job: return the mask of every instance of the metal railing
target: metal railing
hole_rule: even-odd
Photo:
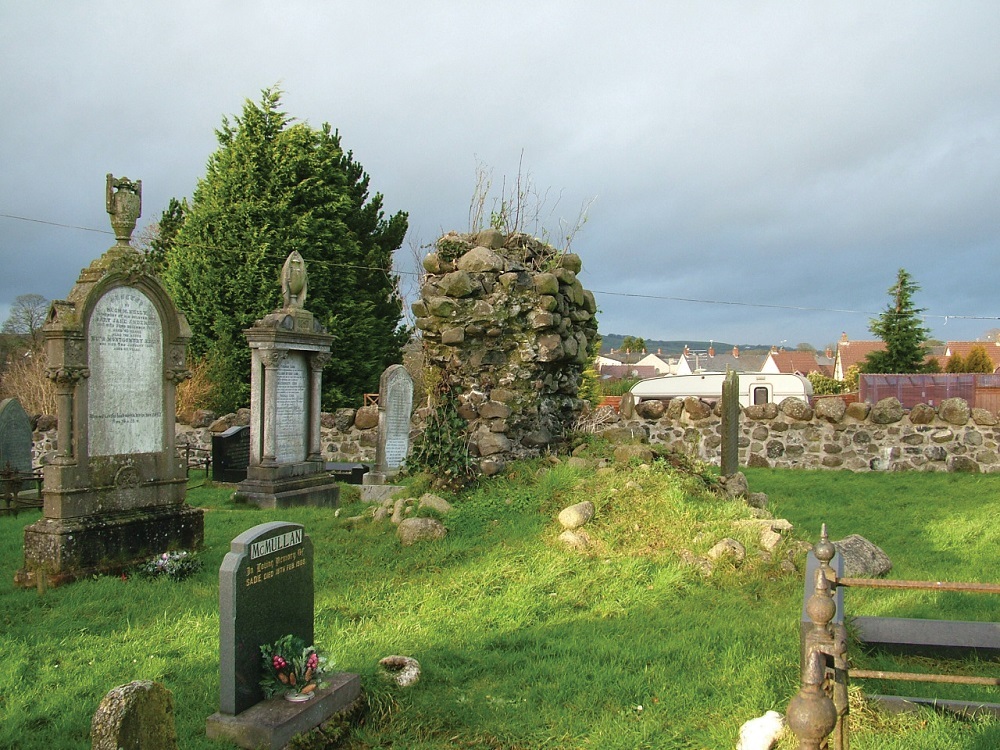
[[[0,512],[5,512],[15,516],[21,510],[42,507],[42,488],[43,476],[40,470],[28,472],[20,472],[9,469],[0,470],[0,499],[3,503]],[[36,492],[34,497],[22,497],[21,494],[27,485],[35,484]]]
[[[804,612],[809,621],[802,628],[801,677],[800,690],[790,702],[787,711],[787,722],[798,740],[798,750],[818,750],[829,747],[835,750],[849,750],[847,685],[849,679],[875,679],[987,686],[1000,686],[1000,678],[947,674],[932,674],[853,669],[848,667],[847,642],[842,596],[838,589],[851,587],[992,593],[1000,593],[1000,584],[952,582],[933,582],[869,579],[841,577],[830,564],[837,552],[823,523],[820,541],[812,552],[818,564],[807,567],[807,576],[813,576],[813,592],[804,603]],[[967,708],[973,704],[951,701],[936,701],[937,704],[951,704],[951,708]],[[831,733],[833,742],[828,744]]]

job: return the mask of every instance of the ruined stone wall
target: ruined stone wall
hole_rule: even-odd
[[[584,368],[589,361],[588,348],[597,336],[596,303],[592,293],[584,289],[577,276],[582,267],[579,255],[564,253],[529,236],[488,230],[473,235],[448,233],[424,259],[426,274],[419,299],[412,308],[423,339],[424,361],[430,383],[442,379],[459,392],[460,414],[467,421],[471,452],[486,475],[497,472],[508,458],[534,454],[562,437],[584,407],[577,394]]]
[[[870,470],[962,471],[990,473],[1000,471],[1000,428],[996,415],[984,409],[972,408],[962,399],[944,399],[937,408],[921,404],[908,411],[894,398],[883,399],[873,406],[863,403],[846,404],[841,398],[822,398],[810,406],[798,399],[788,399],[779,404],[745,407],[740,420],[739,455],[741,465],[783,468]],[[695,398],[645,402],[624,409],[619,422],[611,427],[608,435],[639,433],[653,443],[679,450],[711,463],[719,463],[721,446],[721,421],[719,405],[713,406]]]

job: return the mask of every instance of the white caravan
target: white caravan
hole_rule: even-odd
[[[708,401],[717,401],[721,399],[723,382],[727,373],[717,372],[705,372],[692,374],[655,377],[641,380],[630,389],[636,403],[648,400],[664,400],[672,398],[693,396]],[[812,385],[806,377],[797,374],[775,373],[739,373],[739,398],[741,406],[778,403],[789,397],[796,397],[808,402],[813,393]]]

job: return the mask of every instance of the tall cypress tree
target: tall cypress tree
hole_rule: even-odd
[[[861,370],[866,373],[917,373],[923,371],[925,358],[930,350],[924,345],[930,330],[922,325],[920,314],[926,309],[914,307],[912,296],[920,288],[905,269],[898,270],[897,282],[888,290],[891,300],[885,311],[877,318],[870,321],[869,330],[885,342],[886,350],[869,353]]]
[[[228,412],[248,403],[250,354],[242,332],[282,303],[278,281],[282,265],[290,251],[297,250],[306,261],[309,280],[307,307],[335,337],[332,357],[324,372],[324,408],[356,404],[364,392],[377,390],[379,376],[385,367],[398,361],[407,333],[402,326],[402,302],[391,266],[393,252],[401,245],[407,228],[407,214],[400,212],[386,219],[380,194],[369,196],[369,178],[350,152],[343,151],[338,133],[325,123],[319,130],[295,121],[280,110],[280,90],[264,89],[260,102],[246,101],[241,115],[225,119],[217,133],[220,148],[209,158],[207,169],[164,252],[162,277],[179,308],[185,313],[192,328],[191,354],[206,358],[214,388],[213,407]],[[176,222],[178,211],[164,218]]]

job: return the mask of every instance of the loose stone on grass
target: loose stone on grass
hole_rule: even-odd
[[[843,557],[845,577],[874,577],[886,575],[892,568],[892,562],[883,550],[859,534],[853,534],[843,539],[833,542],[838,552]]]
[[[724,558],[730,559],[735,566],[739,567],[744,561],[746,557],[746,549],[741,543],[734,539],[730,538],[723,538],[706,553],[706,557],[712,561],[717,561]]]
[[[421,673],[420,663],[412,657],[400,655],[391,655],[380,660],[379,664],[385,677],[394,682],[400,687],[405,688],[412,686],[419,680]]]
[[[741,726],[739,733],[739,739],[736,750],[770,750],[775,746],[785,727],[785,719],[781,714],[770,709],[764,715],[748,721]]]
[[[405,518],[398,524],[397,535],[403,546],[409,546],[422,541],[436,541],[444,538],[448,532],[446,528],[439,520],[428,518]]]
[[[449,513],[453,508],[452,504],[440,497],[427,492],[419,499],[418,506],[419,509],[427,508],[443,514]]]
[[[595,511],[595,507],[593,503],[589,501],[585,501],[565,508],[559,514],[558,519],[563,528],[569,530],[576,529],[584,525],[593,518]]]
[[[590,548],[591,544],[589,535],[582,531],[566,530],[558,537],[561,542],[571,548],[584,551]]]

